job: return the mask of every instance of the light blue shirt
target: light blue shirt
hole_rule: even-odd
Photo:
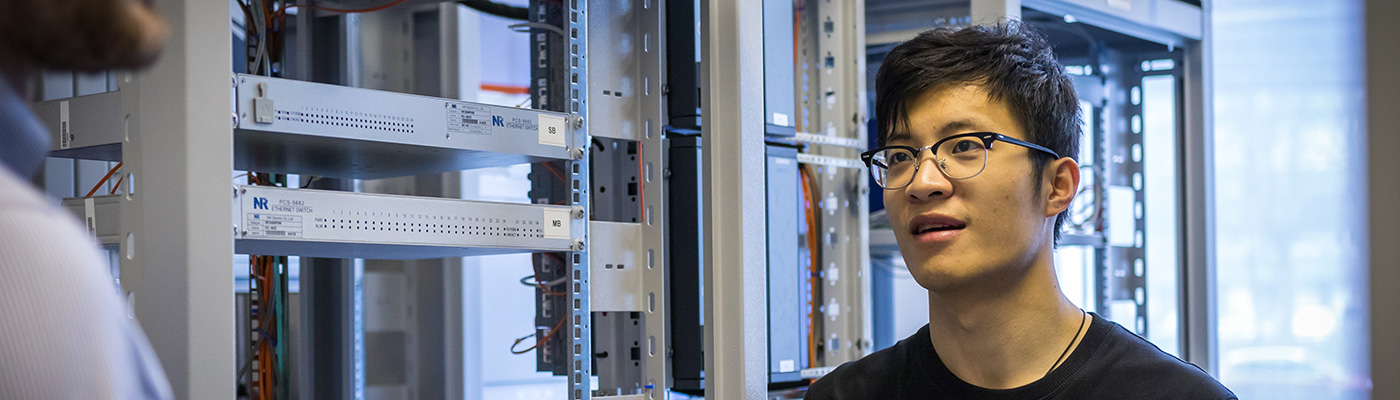
[[[115,287],[96,243],[74,217],[28,182],[45,157],[49,142],[45,129],[33,115],[27,102],[18,95],[0,78],[0,399],[172,399],[169,383],[147,339]]]
[[[27,179],[32,177],[41,165],[50,146],[49,135],[45,128],[32,113],[27,100],[21,98],[12,90],[7,80],[0,76],[0,168],[8,168],[16,174]]]

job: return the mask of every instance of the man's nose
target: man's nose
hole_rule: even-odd
[[[935,154],[929,154],[928,157],[920,157],[918,166],[910,183],[904,190],[911,200],[924,201],[939,197],[945,197],[952,194],[952,187],[951,182],[943,172],[940,163],[944,161],[939,159]]]

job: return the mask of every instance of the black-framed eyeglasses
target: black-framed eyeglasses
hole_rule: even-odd
[[[919,159],[924,150],[931,149],[935,157],[935,161],[942,173],[951,180],[967,179],[978,175],[985,169],[988,151],[994,142],[1001,141],[1048,153],[1055,159],[1061,158],[1057,153],[1045,147],[993,132],[976,132],[955,135],[942,139],[932,145],[921,148],[898,145],[885,146],[862,153],[861,158],[866,164],[878,185],[887,190],[897,190],[908,186],[916,175],[921,164]]]

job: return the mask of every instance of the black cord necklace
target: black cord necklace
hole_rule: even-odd
[[[1076,342],[1083,330],[1083,327],[1087,319],[1087,313],[1081,309],[1081,324],[1077,330],[1074,337],[1067,346],[1052,367],[1047,371],[1046,375],[1049,375],[1055,368],[1059,366]]]

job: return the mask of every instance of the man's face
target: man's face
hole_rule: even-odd
[[[151,6],[152,0],[0,0],[0,56],[26,59],[35,66],[63,70],[96,71],[108,69],[137,68],[147,66],[155,60],[168,34],[168,27]]]
[[[1047,219],[1046,193],[1037,196],[1029,148],[995,141],[987,154],[985,167],[980,174],[965,179],[951,180],[941,173],[932,153],[925,151],[919,156],[919,169],[909,185],[901,189],[884,191],[887,212],[901,252],[913,276],[920,285],[930,290],[955,289],[976,281],[1004,282],[1017,279],[1031,263],[1037,250],[1052,240],[1053,215]],[[893,132],[887,144],[925,147],[951,135],[973,132],[994,132],[1026,141],[1028,137],[1006,102],[991,100],[981,85],[955,85],[934,90],[911,102],[908,117],[908,132]],[[931,226],[951,226],[946,229],[927,230]]]

